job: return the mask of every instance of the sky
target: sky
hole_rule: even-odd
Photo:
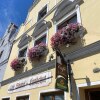
[[[0,0],[0,38],[2,38],[7,28],[10,23],[11,22],[12,22],[18,26],[19,28],[20,24],[22,24],[24,22],[27,16],[28,11],[32,4],[34,0]]]

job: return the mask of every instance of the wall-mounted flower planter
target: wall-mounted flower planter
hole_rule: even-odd
[[[16,58],[16,59],[13,60],[10,65],[11,67],[14,71],[18,71],[18,70],[22,69],[25,64],[26,61],[25,60]]]
[[[68,24],[65,28],[64,26],[61,30],[56,31],[58,32],[54,34],[51,39],[51,45],[54,50],[56,47],[60,47],[60,46],[69,44],[73,44],[77,42],[78,37],[81,37],[83,34],[85,30],[84,29],[84,28],[77,23],[70,23],[72,24]]]
[[[46,44],[42,43],[41,43],[37,45],[28,50],[28,57],[31,62],[37,60],[38,60],[46,54],[48,50],[46,46]]]

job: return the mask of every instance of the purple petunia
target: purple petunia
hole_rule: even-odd
[[[30,61],[32,61],[36,59],[39,59],[44,53],[44,52],[47,48],[46,49],[46,44],[45,43],[41,43],[37,45],[28,50],[28,56]]]
[[[52,48],[55,48],[60,46],[63,45],[71,43],[75,40],[76,36],[75,38],[75,33],[76,35],[79,30],[80,26],[78,23],[70,23],[72,24],[68,24],[65,28],[64,26],[61,30],[56,31],[58,32],[54,34],[51,39],[51,44]]]
[[[10,65],[13,70],[16,71],[21,68],[22,68],[23,65],[21,61],[17,58],[15,58],[11,63]]]

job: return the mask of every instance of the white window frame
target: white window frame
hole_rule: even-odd
[[[27,56],[28,48],[28,44],[24,46],[18,50],[18,58],[25,58],[26,60]],[[23,50],[24,49],[27,48],[26,54],[25,57],[19,57],[19,52]]]
[[[29,96],[29,100],[30,100],[30,93],[24,93],[26,94],[16,95],[16,98],[15,100],[16,100],[18,96],[19,97]]]
[[[49,10],[49,1],[48,3],[42,6],[40,11],[38,13],[37,22],[41,20],[42,18],[39,20],[38,21],[39,15],[39,14],[43,9],[46,5],[47,7],[47,14]]]
[[[8,99],[9,98],[11,100],[11,97],[10,96],[6,96],[1,98],[2,99]]]
[[[34,41],[33,46],[35,46],[35,42],[40,39],[44,36],[46,35],[46,47],[48,44],[48,28],[46,31],[42,33],[37,37],[36,37]]]
[[[76,14],[77,16],[77,22],[81,24],[80,25],[82,24],[80,11],[80,6],[78,5],[77,4],[74,10],[70,12],[65,16],[57,22],[54,22],[55,30],[55,32],[57,32],[57,28],[59,24],[60,24],[64,21],[68,19],[74,15]]]
[[[41,94],[43,93],[56,92],[61,90],[59,89],[49,89],[47,90],[43,90],[39,92],[39,96],[38,100],[40,100]],[[64,100],[68,100],[67,95],[67,94],[64,90]]]

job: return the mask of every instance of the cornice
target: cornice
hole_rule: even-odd
[[[96,42],[91,44],[81,48],[81,49],[76,50],[68,54],[65,54],[65,60],[67,61],[69,58],[71,62],[79,60],[93,55],[100,53],[100,41],[98,41]],[[49,70],[55,68],[55,60],[50,61],[52,62],[48,62],[44,64],[39,65],[32,69],[28,71],[18,75],[14,77],[8,79],[1,82],[1,86],[8,84],[15,81],[23,78],[26,77],[39,73],[41,73],[41,72]]]

